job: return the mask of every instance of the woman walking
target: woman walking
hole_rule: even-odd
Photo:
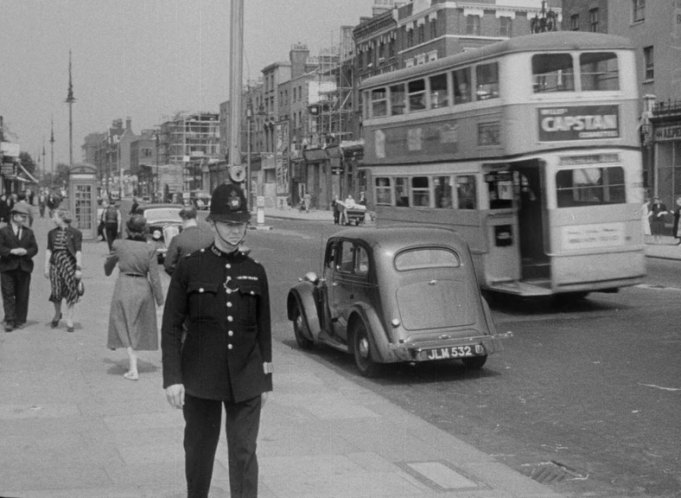
[[[74,332],[74,308],[80,297],[79,288],[79,283],[82,277],[82,232],[70,226],[72,219],[71,213],[64,209],[56,209],[52,218],[57,227],[48,232],[44,276],[50,280],[51,292],[49,299],[54,304],[54,316],[50,324],[52,328],[56,328],[62,316],[62,301],[66,301],[66,323],[68,332]]]
[[[163,295],[160,280],[155,246],[146,243],[147,220],[141,215],[137,214],[130,217],[127,223],[128,238],[124,240],[118,239],[113,242],[112,249],[105,262],[104,269],[107,276],[111,275],[117,263],[120,271],[111,302],[107,344],[110,349],[126,348],[129,359],[129,368],[123,378],[130,380],[138,380],[137,351],[158,351],[159,343],[155,304],[159,306],[163,305]]]

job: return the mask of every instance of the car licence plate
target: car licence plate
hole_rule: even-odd
[[[467,345],[465,346],[454,346],[430,349],[421,352],[422,358],[424,355],[426,360],[438,360],[462,358],[476,356],[484,354],[484,348],[480,345]]]

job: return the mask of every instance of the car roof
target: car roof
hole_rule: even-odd
[[[441,227],[425,227],[421,225],[399,225],[401,226],[352,228],[342,230],[331,236],[329,240],[336,238],[363,240],[371,246],[380,246],[385,249],[398,249],[409,246],[421,246],[437,244],[448,245],[460,250],[467,250],[467,245],[463,238],[453,230]]]
[[[144,211],[152,209],[178,209],[178,211],[182,209],[183,205],[181,204],[163,203],[165,204],[150,204],[139,206],[138,210]]]

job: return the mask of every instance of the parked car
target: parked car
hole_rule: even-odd
[[[165,255],[167,251],[167,247],[174,236],[181,232],[182,226],[182,222],[179,213],[183,206],[175,204],[151,204],[153,205],[140,206],[138,211],[146,218],[149,230],[148,238],[150,242],[156,245],[157,254],[159,263],[163,263],[165,259]]]
[[[436,361],[457,359],[470,369],[482,369],[489,355],[501,349],[500,339],[511,334],[497,334],[490,310],[480,292],[468,246],[463,239],[451,230],[425,227],[391,227],[387,228],[351,228],[340,231],[328,239],[323,262],[321,279],[315,272],[308,272],[300,283],[291,288],[287,297],[287,314],[292,323],[297,344],[304,350],[323,343],[353,355],[358,369],[363,376],[377,376],[383,363]]]

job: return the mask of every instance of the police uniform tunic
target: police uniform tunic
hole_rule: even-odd
[[[270,313],[268,283],[264,268],[240,249],[228,254],[220,251],[214,244],[182,259],[173,275],[167,295],[162,328],[163,376],[164,389],[173,384],[184,384],[186,394],[199,398],[237,403],[250,399],[272,389],[272,376],[268,368],[272,360]],[[182,340],[185,318],[188,322],[186,338]]]

